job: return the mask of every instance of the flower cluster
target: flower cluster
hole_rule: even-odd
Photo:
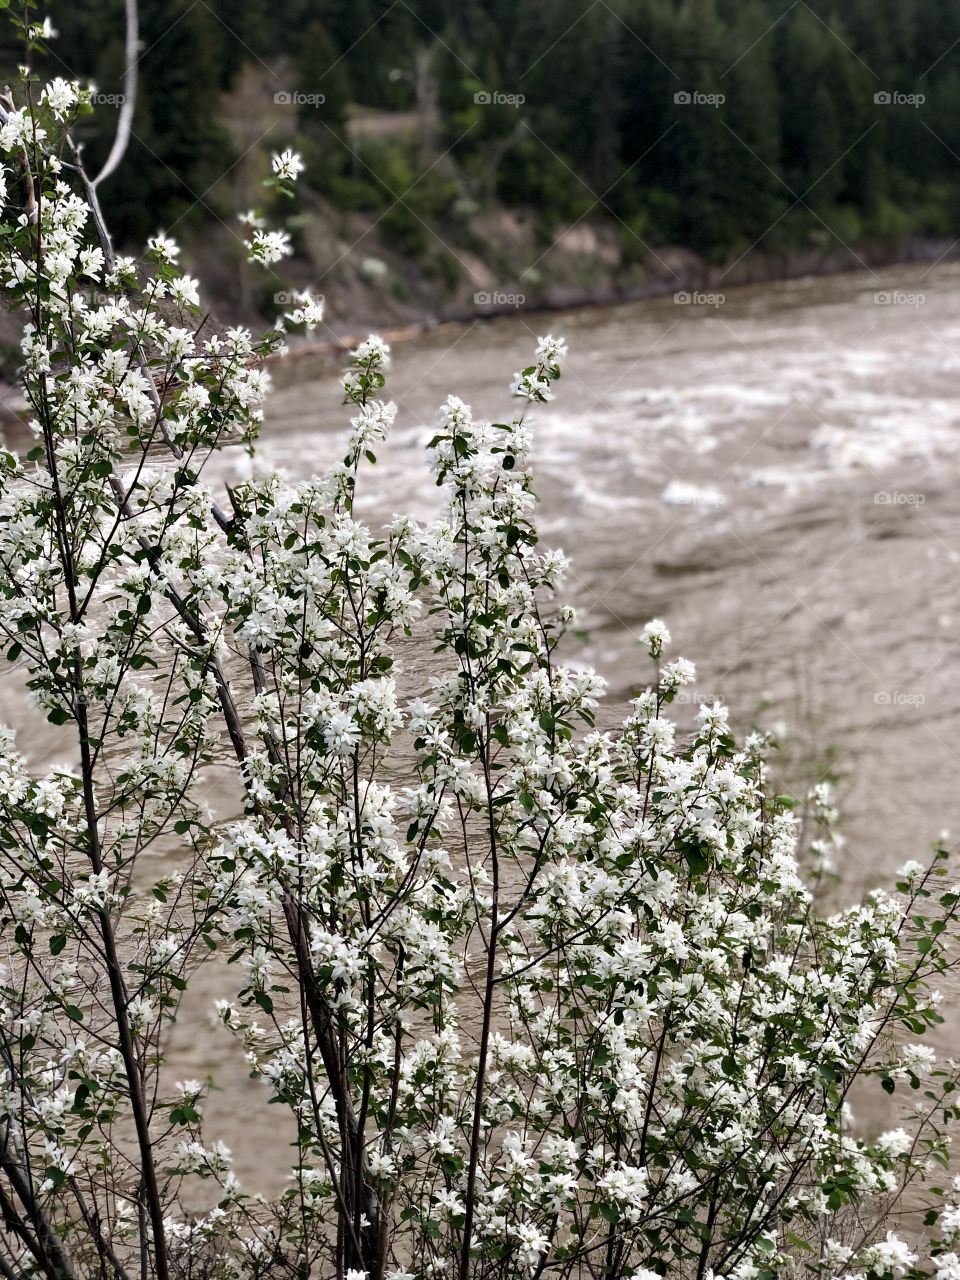
[[[794,808],[771,792],[760,736],[737,743],[723,704],[702,705],[691,730],[671,719],[671,703],[696,676],[658,619],[641,636],[657,674],[615,727],[597,728],[604,680],[571,659],[573,611],[559,600],[567,559],[538,542],[529,410],[550,400],[567,356],[563,341],[547,335],[513,383],[521,408],[506,422],[486,422],[455,395],[441,405],[428,463],[446,501],[437,521],[372,530],[354,516],[355,494],[397,414],[384,394],[391,351],[376,335],[359,344],[341,383],[349,420],[344,458],[326,475],[295,484],[269,473],[218,494],[209,461],[227,446],[253,446],[278,333],[211,332],[169,237],[154,237],[145,273],[92,239],[97,224],[69,169],[44,148],[84,105],[82,92],[59,81],[0,123],[7,197],[33,209],[0,227],[0,273],[24,318],[23,378],[34,448],[0,454],[0,630],[8,663],[60,742],[66,763],[41,769],[0,733],[0,1259],[13,1274],[65,1277],[154,1275],[160,1280],[253,1280],[272,1275],[339,1275],[351,1280],[433,1280],[437,1277],[767,1280],[789,1273],[834,1277],[960,1276],[960,1187],[938,1192],[930,1178],[947,1162],[960,1074],[925,1042],[941,1018],[936,982],[952,965],[960,891],[949,883],[947,851],[903,868],[895,889],[824,916],[814,891],[837,843],[830,792],[811,798],[816,839],[805,852]],[[223,957],[218,1018],[269,1103],[290,1112],[295,1145],[287,1189],[273,1200],[246,1193],[204,1117],[205,1083],[170,1080],[169,1028],[198,969]],[[921,1101],[875,1138],[852,1127],[848,1100],[855,1085]],[[252,216],[251,252],[267,264],[289,246]],[[909,1237],[894,1219],[905,1196],[924,1210],[929,1240]],[[231,779],[229,816],[218,819],[206,804],[212,775]],[[296,180],[300,159],[287,151],[273,161],[278,184]],[[319,321],[319,303],[302,296],[290,320]]]

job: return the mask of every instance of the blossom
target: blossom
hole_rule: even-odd
[[[549,335],[538,338],[536,350],[536,356],[539,363],[549,368],[553,376],[557,377],[567,354],[566,340]]]
[[[42,92],[42,99],[50,108],[58,119],[64,119],[73,109],[77,105],[79,98],[78,88],[76,84],[58,77],[46,84]]]
[[[627,1220],[633,1222],[639,1221],[645,1210],[645,1204],[649,1195],[649,1174],[645,1168],[637,1167],[622,1164],[603,1175],[598,1182],[598,1188],[621,1207]]]
[[[527,370],[522,372],[518,372],[514,375],[513,394],[524,399],[535,402],[545,402],[554,398],[549,379],[534,370]]]
[[[936,1063],[936,1052],[932,1047],[919,1044],[909,1044],[903,1046],[901,1052],[901,1058],[906,1068],[919,1071],[929,1071]]]
[[[901,1127],[884,1133],[876,1140],[876,1145],[884,1154],[894,1158],[904,1155],[911,1148],[913,1140],[909,1134]]]
[[[640,641],[648,650],[653,658],[657,658],[665,647],[669,645],[671,640],[671,634],[665,622],[659,618],[648,621],[640,635]]]
[[[543,1253],[549,1246],[549,1239],[545,1233],[534,1225],[520,1222],[513,1229],[513,1234],[518,1261],[532,1272],[536,1268]]]
[[[678,689],[690,684],[696,679],[696,669],[693,663],[683,658],[679,658],[665,666],[661,674],[661,678],[664,685],[669,688]],[[669,643],[669,632],[661,643]],[[649,637],[646,643],[650,643]]]
[[[180,253],[180,246],[162,231],[147,239],[147,248],[160,258],[172,264],[176,263]]]
[[[184,307],[195,307],[199,305],[199,293],[197,281],[188,275],[176,278],[169,282],[168,293],[171,299],[178,305]]]
[[[285,314],[285,318],[290,324],[303,325],[309,330],[322,323],[324,312],[324,300],[320,298],[315,298],[308,292],[303,292],[297,295],[297,305],[290,311]]]
[[[267,230],[256,228],[250,240],[244,242],[250,259],[264,266],[270,266],[293,252],[289,235],[281,230]]]
[[[875,1244],[865,1251],[863,1257],[869,1274],[880,1275],[891,1271],[894,1275],[904,1275],[911,1264],[917,1261],[918,1255],[910,1250],[909,1246],[892,1232],[888,1231],[884,1240]]]
[[[390,354],[390,347],[384,340],[377,335],[371,335],[351,353],[351,357],[356,364],[377,367],[385,367],[389,364]]]
[[[300,155],[289,148],[279,153],[273,153],[272,158],[272,168],[275,175],[280,181],[295,182],[304,169],[304,165]]]

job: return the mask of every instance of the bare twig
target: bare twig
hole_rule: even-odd
[[[136,103],[139,55],[139,20],[137,0],[126,0],[126,24],[125,63],[123,83],[123,93],[115,136],[110,152],[99,173],[92,181],[93,189],[114,173],[119,166],[128,147]]]

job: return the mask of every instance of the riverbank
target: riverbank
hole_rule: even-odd
[[[674,296],[679,306],[714,306],[731,290],[757,285],[859,272],[872,272],[912,263],[933,265],[960,259],[960,240],[917,238],[901,241],[872,241],[826,253],[818,249],[779,251],[752,250],[722,265],[708,263],[696,253],[678,246],[666,246],[652,253],[648,269],[642,280],[629,272],[618,278],[602,254],[594,260],[595,276],[589,283],[578,284],[562,278],[522,291],[523,280],[495,289],[484,289],[439,306],[435,314],[383,323],[385,316],[371,317],[365,304],[355,315],[334,313],[317,333],[309,337],[292,336],[285,354],[273,358],[272,364],[286,365],[307,357],[336,356],[355,347],[373,328],[393,345],[429,334],[514,315],[539,316],[561,311],[610,306]],[[382,311],[389,317],[392,309],[386,305]]]
[[[489,286],[469,293],[462,288],[455,299],[434,299],[435,307],[425,305],[419,312],[387,291],[377,299],[364,290],[333,290],[324,323],[313,335],[291,334],[286,351],[268,361],[273,368],[294,365],[304,359],[337,359],[374,331],[394,345],[435,333],[440,334],[482,322],[513,316],[537,317],[563,311],[608,307],[674,296],[678,305],[693,308],[715,306],[730,291],[758,285],[860,272],[870,273],[904,264],[950,262],[960,258],[960,238],[952,240],[915,237],[902,241],[871,241],[826,252],[818,249],[771,251],[753,249],[725,264],[712,264],[681,246],[666,246],[651,252],[645,272],[630,269],[618,275],[607,252],[584,253],[588,268],[579,282],[563,271],[545,281],[526,284],[522,279],[491,287],[492,266],[481,269],[474,260],[470,287],[478,281]],[[0,423],[19,421],[27,411],[14,379],[19,337],[17,318],[5,312],[0,317]],[[268,322],[243,308],[238,316],[235,305],[218,285],[219,269],[210,287],[205,288],[204,300],[222,324],[244,321],[254,327]],[[191,260],[190,269],[203,273],[202,263]],[[297,287],[309,288],[309,280],[300,279]]]

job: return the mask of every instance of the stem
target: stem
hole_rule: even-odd
[[[46,1215],[37,1204],[29,1182],[17,1164],[16,1155],[11,1153],[9,1133],[0,1143],[0,1167],[6,1175],[12,1188],[27,1214],[36,1235],[30,1233],[9,1201],[4,1191],[0,1188],[0,1208],[4,1221],[28,1247],[50,1280],[76,1280],[76,1273],[60,1239]]]
[[[156,1280],[168,1280],[169,1276],[162,1205],[149,1128],[149,1118],[143,1093],[141,1069],[134,1046],[127,1015],[128,996],[118,955],[112,921],[105,905],[98,913],[121,1054],[123,1060],[142,1164],[142,1175],[152,1228]],[[76,587],[76,572],[67,514],[67,504],[61,489],[57,468],[56,440],[47,393],[47,378],[44,374],[40,386],[42,405],[41,422],[47,465],[51,478],[59,554],[67,593],[71,620],[75,625],[80,619]],[[94,769],[90,746],[87,713],[82,681],[82,659],[76,651],[71,664],[74,689],[74,716],[79,738],[84,815],[89,845],[88,854],[94,873],[98,875],[104,870],[100,851],[94,783]],[[38,298],[33,306],[38,329],[42,329],[41,302]],[[43,251],[38,218],[37,244],[38,274]]]
[[[499,865],[491,779],[489,767],[489,736],[484,743],[483,759],[487,793],[487,812],[492,861],[491,869],[493,885],[491,917],[487,946],[487,958],[482,1019],[470,1146],[468,1173],[465,1196],[465,1213],[459,1271],[460,1280],[468,1280],[474,1216],[474,1206],[481,1134],[485,1079],[491,1029],[494,995],[496,984],[496,956],[499,927]]]
[[[169,1280],[163,1210],[149,1127],[149,1117],[142,1087],[141,1065],[136,1054],[127,1014],[128,995],[118,955],[112,921],[105,906],[98,914],[116,1020],[118,1044],[124,1064],[142,1163],[141,1173],[153,1235],[153,1249],[157,1280]],[[99,845],[92,765],[88,735],[86,705],[80,692],[76,707],[76,718],[80,739],[82,789],[91,864],[96,874],[100,874],[103,868]]]

